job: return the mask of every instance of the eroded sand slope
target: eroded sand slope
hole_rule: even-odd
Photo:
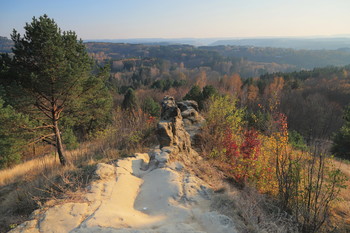
[[[206,183],[188,172],[186,168],[196,161],[200,161],[200,156],[191,147],[192,142],[204,119],[197,113],[198,105],[193,101],[187,101],[176,103],[173,97],[167,96],[163,99],[161,118],[157,128],[157,135],[160,145],[147,154],[136,154],[132,157],[119,160],[116,165],[98,164],[96,172],[97,179],[91,184],[88,191],[84,196],[81,203],[67,203],[55,206],[46,210],[41,209],[33,213],[32,220],[25,222],[10,232],[60,233],[71,232],[76,233],[99,232],[105,233],[126,232],[182,233],[187,232],[228,233],[236,232],[232,220],[226,216],[210,210],[212,192]]]
[[[165,167],[150,167],[146,170],[149,159],[149,154],[136,154],[135,157],[127,158],[119,161],[116,166],[105,164],[98,164],[96,172],[97,180],[92,183],[82,203],[67,203],[50,208],[45,211],[38,211],[32,215],[32,220],[24,223],[10,232],[20,232],[53,232],[57,233],[72,232],[80,233],[91,232],[163,232],[236,232],[232,220],[223,215],[210,211],[211,192],[201,180],[192,176],[183,169],[183,165],[178,162],[174,162]],[[156,149],[155,153],[161,154],[162,150]]]

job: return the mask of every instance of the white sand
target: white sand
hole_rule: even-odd
[[[78,233],[97,232],[108,233],[121,232],[125,233],[152,232],[167,233],[174,232],[200,232],[221,233],[236,232],[231,219],[210,210],[210,192],[202,181],[183,171],[178,171],[169,167],[179,167],[178,165],[161,168],[144,170],[149,159],[147,154],[137,154],[136,158],[129,158],[118,161],[118,167],[105,164],[98,164],[97,174],[100,178],[92,183],[89,192],[85,194],[86,203],[68,203],[50,208],[42,213],[33,215],[33,220],[24,223],[10,232],[32,232],[39,233],[54,232],[60,233],[71,232]]]

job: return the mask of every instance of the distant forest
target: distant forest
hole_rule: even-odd
[[[184,44],[172,45],[140,44],[111,43],[97,42],[87,42],[85,44],[89,53],[100,62],[111,60],[115,61],[130,58],[142,59],[147,58],[156,58],[159,60],[166,60],[175,65],[182,63],[186,68],[207,67],[222,74],[230,74],[234,72],[239,73],[241,77],[245,78],[257,76],[268,73],[279,72],[289,72],[303,70],[310,70],[316,67],[335,66],[344,66],[350,64],[350,48],[342,48],[335,50],[299,50],[287,48],[263,47],[226,45],[206,46],[202,46],[198,47]],[[0,53],[11,53],[12,41],[4,37],[0,37]],[[265,40],[260,41],[268,43]],[[279,42],[284,40],[278,40]]]
[[[183,62],[186,67],[191,68],[201,66],[207,66],[223,74],[235,72],[239,72],[242,77],[247,77],[259,75],[272,72],[285,71],[289,72],[306,69],[312,69],[316,67],[335,66],[342,66],[350,64],[350,52],[348,49],[330,50],[297,50],[284,48],[237,46],[207,46],[197,47],[189,45],[153,45],[104,43],[95,43],[91,42],[86,44],[89,52],[100,56],[100,59],[112,59],[116,60],[130,57],[139,58],[155,57],[159,59],[169,60],[171,62],[179,63]],[[248,64],[254,63],[256,69],[248,70],[242,68]],[[227,70],[227,62],[233,64]]]
[[[115,107],[121,103],[121,98],[128,93],[129,89],[135,90],[136,94],[140,100],[138,104],[142,107],[145,103],[141,101],[147,96],[158,102],[166,94],[171,94],[178,100],[183,98],[187,94],[198,101],[202,101],[196,94],[190,93],[191,88],[198,87],[191,92],[200,92],[206,86],[212,86],[221,93],[228,93],[235,95],[240,101],[240,105],[245,106],[247,112],[258,114],[260,123],[254,127],[264,130],[259,124],[268,120],[266,115],[258,109],[258,104],[266,105],[272,93],[279,93],[280,110],[286,114],[290,128],[301,134],[308,141],[320,139],[330,142],[333,136],[345,122],[342,117],[345,108],[349,103],[350,52],[346,50],[298,50],[278,48],[266,48],[235,46],[207,46],[197,47],[190,45],[151,45],[93,42],[84,43],[90,56],[99,65],[109,67],[109,77],[104,83],[113,94]],[[6,37],[1,37],[0,52],[8,52],[12,43]]]
[[[345,35],[344,37],[340,37],[308,38],[260,38],[238,39],[220,39],[215,42],[210,44],[211,46],[224,45],[247,46],[263,47],[286,48],[298,49],[319,50],[329,50],[346,49],[350,49],[350,39]]]

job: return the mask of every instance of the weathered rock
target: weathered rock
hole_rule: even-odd
[[[199,114],[198,109],[198,103],[192,100],[185,100],[187,101],[178,102],[177,105],[181,111],[181,114],[183,118],[184,126],[185,130],[190,134],[191,143],[194,148],[198,147],[198,138],[200,134],[199,134],[204,123],[205,123],[205,119]]]
[[[175,97],[169,96],[165,96],[161,104],[162,108],[161,113],[161,120],[172,120],[180,115],[181,115],[181,111],[179,110],[174,98]]]
[[[114,166],[103,163],[98,163],[97,166],[95,173],[96,178],[103,179],[108,179],[113,176],[115,172],[115,168]]]
[[[198,103],[196,101],[192,100],[184,100],[186,101],[178,102],[177,105],[181,112],[183,112],[191,108],[192,109],[193,109],[198,112],[199,110]]]
[[[201,124],[205,121],[203,117],[199,114],[198,106],[197,102],[196,102],[192,100],[185,100],[187,101],[178,102],[177,105],[179,108],[180,109],[183,120],[187,120],[190,121],[191,124]],[[186,123],[185,126],[186,128]]]
[[[35,220],[27,221],[21,224],[14,229],[10,231],[8,232],[10,233],[40,233],[39,229],[38,228],[38,222],[35,218]]]
[[[88,203],[65,203],[65,204],[53,207],[47,210],[43,218],[39,222],[39,226],[40,232],[54,233],[69,232],[80,225],[80,224],[86,217],[88,207]],[[52,227],[52,222],[60,223]]]
[[[169,165],[169,169],[170,168],[177,171],[182,171],[184,167],[184,165],[180,162],[176,161],[172,163]]]
[[[165,96],[162,102],[162,106],[161,119],[159,123],[157,129],[157,137],[160,144],[160,148],[171,146],[177,147],[179,150],[179,152],[190,152],[191,146],[190,136],[187,132],[184,127],[183,118],[182,118],[180,109],[177,106],[173,97],[169,96]]]

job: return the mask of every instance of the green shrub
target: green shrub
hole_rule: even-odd
[[[294,130],[290,130],[292,131],[289,131],[289,142],[293,147],[295,149],[305,151],[307,148],[307,146],[303,137],[301,134]]]

